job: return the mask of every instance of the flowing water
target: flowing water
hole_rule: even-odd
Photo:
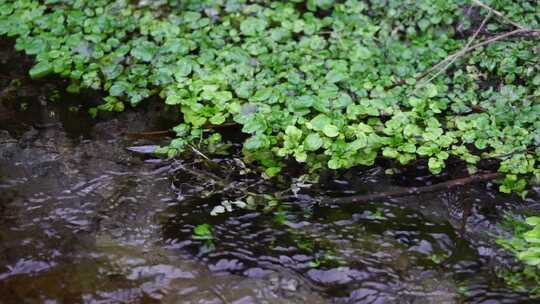
[[[144,152],[151,146],[163,143],[163,139],[143,136],[142,132],[160,130],[170,126],[177,115],[152,108],[152,102],[140,109],[94,121],[89,119],[84,106],[100,98],[91,92],[77,96],[62,93],[64,84],[58,80],[30,81],[23,74],[29,64],[26,58],[8,51],[12,47],[6,40],[0,42],[0,123],[0,303],[536,303],[528,294],[512,290],[496,273],[513,263],[511,257],[493,243],[493,234],[502,233],[498,224],[504,212],[527,202],[496,193],[490,185],[477,185],[449,191],[373,203],[334,205],[323,205],[320,198],[386,190],[406,184],[430,182],[419,176],[400,179],[386,176],[377,168],[324,178],[318,185],[294,180],[292,189],[282,191],[278,200],[259,195],[267,208],[237,210],[216,216],[209,215],[212,208],[226,200],[246,199],[246,192],[273,194],[289,187],[291,182],[270,183],[251,173],[242,174],[241,162],[231,157],[202,161],[200,156],[173,162],[160,159]],[[212,240],[196,240],[192,230],[200,224],[211,224]]]

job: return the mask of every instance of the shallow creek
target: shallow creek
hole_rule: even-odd
[[[337,206],[319,204],[322,197],[348,195],[399,187],[402,182],[384,175],[381,169],[353,172],[287,193],[273,210],[238,210],[225,215],[211,216],[209,211],[235,192],[218,190],[226,185],[215,180],[238,168],[238,162],[231,158],[214,158],[220,169],[207,175],[197,174],[192,160],[173,163],[126,149],[162,143],[160,139],[131,136],[138,133],[163,129],[171,121],[150,106],[95,121],[89,119],[82,104],[92,103],[92,95],[76,96],[61,94],[52,102],[51,98],[62,87],[57,81],[33,82],[12,73],[13,60],[1,55],[0,90],[5,91],[14,77],[21,77],[22,86],[3,100],[0,109],[0,303],[535,303],[526,294],[513,291],[495,273],[512,263],[512,258],[493,244],[493,234],[500,233],[499,223],[504,212],[525,204],[514,197],[497,194],[490,185],[477,185],[455,190],[388,201]],[[254,185],[252,190],[260,193],[277,191],[271,183],[260,181],[249,174],[229,177],[230,188]],[[192,235],[195,225],[212,224],[213,241],[195,240]],[[13,107],[14,102],[26,104],[24,111]]]

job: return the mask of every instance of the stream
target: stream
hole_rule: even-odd
[[[241,162],[233,157],[212,157],[211,162],[218,167],[210,171],[194,158],[169,161],[144,152],[144,148],[167,143],[167,138],[135,135],[171,127],[179,114],[159,108],[151,101],[139,108],[93,120],[87,115],[87,106],[96,103],[100,96],[89,91],[75,96],[64,92],[65,83],[57,79],[30,81],[25,74],[31,63],[28,58],[12,52],[10,41],[0,39],[0,142],[0,303],[380,303],[537,303],[529,294],[514,290],[497,274],[500,270],[513,267],[515,262],[509,254],[494,244],[494,235],[505,233],[499,225],[505,212],[537,202],[538,192],[526,201],[498,193],[492,184],[480,184],[447,191],[371,203],[336,205],[320,205],[322,198],[381,191],[414,183],[429,183],[429,178],[421,176],[399,178],[386,175],[381,167],[349,171],[312,184],[294,180],[293,190],[286,192],[273,207],[238,210],[211,217],[210,211],[225,200],[233,200],[238,189],[245,188],[258,193],[273,193],[283,188],[250,173],[237,174]],[[199,240],[193,237],[193,228],[202,224],[212,225],[212,240]]]

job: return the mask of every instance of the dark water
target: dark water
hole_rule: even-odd
[[[426,183],[422,177],[391,178],[382,174],[382,170],[354,171],[313,184],[296,180],[277,183],[265,181],[250,173],[240,174],[242,164],[233,158],[214,159],[210,162],[191,156],[176,162],[164,161],[145,154],[129,152],[126,147],[154,145],[166,142],[166,138],[140,136],[141,132],[163,130],[176,118],[175,113],[164,114],[150,102],[141,109],[94,121],[88,118],[85,106],[100,98],[91,92],[76,96],[63,93],[64,83],[58,80],[30,81],[24,75],[29,59],[12,52],[7,40],[0,43],[0,92],[13,87],[12,79],[18,79],[17,86],[1,96],[0,117],[0,303],[535,303],[528,295],[514,291],[496,275],[498,271],[513,264],[511,257],[493,244],[493,234],[501,233],[499,225],[503,212],[524,203],[513,197],[497,194],[490,185],[477,185],[455,190],[388,201],[337,206],[320,204],[322,197],[387,190],[408,183]],[[255,195],[260,206],[252,210],[235,210],[224,215],[210,216],[211,209],[226,200],[246,200],[246,193],[273,194],[281,190],[279,199]],[[205,223],[212,226],[212,240],[195,240],[192,235],[194,226]]]
[[[197,192],[183,191],[183,201],[167,210],[168,218],[162,226],[163,236],[170,248],[189,251],[214,271],[246,275],[261,275],[269,271],[292,271],[306,280],[310,287],[331,303],[524,303],[529,297],[514,292],[496,277],[496,271],[507,263],[509,257],[493,244],[491,233],[499,233],[498,222],[503,211],[519,203],[510,197],[495,196],[484,185],[450,192],[419,196],[395,201],[322,207],[318,204],[323,196],[330,196],[364,187],[383,190],[393,186],[389,178],[379,173],[365,172],[354,181],[335,180],[316,190],[306,190],[311,195],[301,194],[286,196],[277,207],[270,211],[238,211],[225,215],[211,216],[208,211],[225,198],[218,194],[201,200]],[[214,239],[211,243],[189,239],[195,224],[212,223]],[[448,211],[456,208],[464,210],[463,201],[472,201],[468,216],[463,219],[463,212],[457,214]],[[184,176],[185,180],[177,179],[176,184],[189,184],[190,178]]]

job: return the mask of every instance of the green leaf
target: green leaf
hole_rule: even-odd
[[[335,170],[340,168],[341,166],[340,161],[337,159],[333,158],[329,160],[327,164],[328,166],[328,168]]]
[[[349,149],[349,150],[356,151],[357,151],[364,148],[368,146],[368,140],[366,136],[362,134],[363,135],[357,135],[357,139],[352,142],[348,145]]]
[[[533,85],[538,86],[540,86],[540,74],[539,74],[535,76],[532,81]]]
[[[325,76],[326,80],[330,83],[336,83],[343,80],[347,78],[346,74],[345,73],[338,71],[332,70]]]
[[[153,58],[157,52],[157,47],[154,43],[147,41],[138,41],[135,46],[132,50],[131,52],[132,56],[142,61],[146,62],[150,62]]]
[[[219,125],[223,124],[226,120],[226,117],[221,113],[217,113],[209,119],[210,123],[214,124],[215,125]]]
[[[232,93],[228,91],[220,91],[215,93],[214,95],[215,101],[223,103],[228,101],[232,99],[233,97]]]
[[[252,17],[249,17],[240,24],[240,29],[243,34],[247,36],[254,36],[264,31],[267,25],[267,23],[264,19]]]
[[[245,149],[253,151],[266,147],[267,143],[267,142],[263,136],[257,135],[258,136],[253,136],[247,139],[244,144],[244,148],[247,148]]]
[[[325,135],[329,137],[337,137],[339,134],[339,130],[336,126],[331,124],[328,124],[324,126],[322,130]]]
[[[167,96],[165,103],[168,105],[177,105],[181,103],[182,102],[182,98],[179,96],[174,94],[172,95]]]
[[[323,145],[323,141],[319,134],[315,133],[311,133],[305,138],[304,143],[304,145],[305,149],[309,151],[313,151],[317,150]]]
[[[382,152],[383,156],[391,158],[397,158],[399,154],[398,151],[394,148],[389,147],[385,147]]]
[[[35,79],[44,77],[51,73],[52,73],[53,67],[49,62],[44,61],[40,61],[34,66],[30,69],[29,73],[30,77]]]
[[[431,98],[436,97],[438,94],[438,90],[436,85],[429,83],[431,84],[427,84],[424,89],[425,90],[424,92],[426,96],[426,97]]]
[[[319,114],[310,121],[311,128],[317,131],[322,131],[324,127],[331,124],[331,119],[327,116],[323,114]]]
[[[272,95],[272,88],[264,88],[262,89],[257,91],[253,97],[254,100],[257,101],[264,101],[269,99]]]
[[[437,158],[431,157],[430,159],[429,157],[428,165],[429,169],[433,174],[437,174],[441,172],[444,165],[444,162],[441,160]]]
[[[193,239],[200,240],[209,240],[213,239],[212,232],[212,226],[208,224],[201,224],[194,227],[193,232]]]
[[[305,151],[299,150],[301,151],[295,151],[294,156],[296,161],[300,162],[301,163],[306,161],[307,159],[307,153]]]
[[[302,130],[299,129],[295,126],[290,125],[289,127],[288,125],[284,133],[293,138],[298,139],[302,136]]]
[[[270,177],[274,177],[275,176],[281,171],[281,168],[279,167],[270,167],[265,170],[266,175]]]
[[[529,225],[536,226],[540,226],[540,217],[534,216],[530,217],[529,216],[526,220],[526,223]]]
[[[121,96],[126,94],[130,87],[128,83],[124,82],[116,82],[109,90],[110,95],[113,96]]]
[[[191,74],[192,70],[192,63],[190,60],[186,59],[182,59],[178,61],[176,65],[173,73],[176,79],[179,81]]]

